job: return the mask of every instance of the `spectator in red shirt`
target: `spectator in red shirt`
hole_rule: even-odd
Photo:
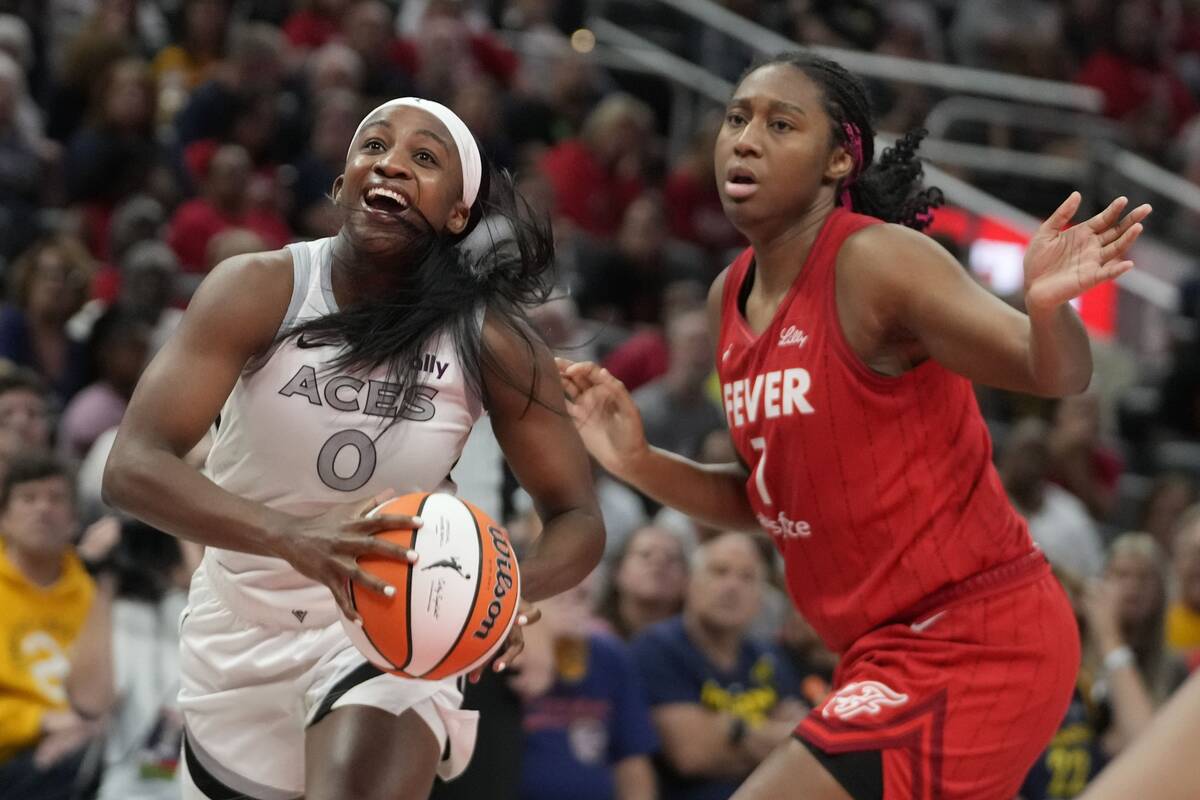
[[[679,160],[667,180],[664,190],[664,198],[669,217],[669,228],[671,235],[683,241],[693,243],[715,253],[743,246],[745,241],[725,215],[717,189],[712,153],[722,121],[718,116],[707,120],[694,135],[688,149]]]
[[[289,43],[299,48],[308,49],[320,47],[336,37],[339,30],[339,21],[343,16],[349,3],[345,0],[307,0],[301,9],[292,14],[284,23],[283,31]]]
[[[654,114],[647,105],[629,95],[613,94],[605,98],[589,115],[579,138],[565,141],[548,151],[542,158],[541,167],[554,187],[558,212],[585,232],[604,237],[613,235],[619,227],[626,209],[643,191],[642,169],[647,142],[654,131]]]
[[[215,152],[208,166],[202,195],[181,205],[176,211],[169,225],[168,242],[178,256],[185,272],[199,273],[204,271],[206,249],[211,238],[228,228],[241,227],[257,233],[273,248],[282,247],[291,240],[292,234],[285,221],[274,209],[252,206],[248,191],[252,169],[250,158],[244,148],[236,145],[224,145]]]
[[[1079,83],[1097,88],[1105,94],[1105,115],[1127,123],[1137,148],[1155,153],[1162,148],[1196,110],[1195,101],[1181,78],[1167,60],[1162,26],[1152,3],[1145,0],[1133,0],[1117,5],[1112,44],[1093,53],[1084,63],[1075,79]]]

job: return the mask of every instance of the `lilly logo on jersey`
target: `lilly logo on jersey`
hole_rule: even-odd
[[[826,703],[822,711],[822,717],[836,716],[843,720],[848,720],[863,714],[877,715],[886,707],[898,707],[908,702],[910,696],[898,692],[878,681],[869,680],[848,684],[835,693]]]
[[[794,325],[790,325],[781,332],[778,344],[779,347],[791,346],[803,347],[808,340],[808,336],[805,332]]]
[[[754,423],[761,417],[770,419],[797,414],[811,414],[816,412],[805,396],[813,385],[810,373],[805,368],[789,368],[759,374],[752,379],[742,379],[723,385],[723,402],[730,428],[742,427],[748,423]]]

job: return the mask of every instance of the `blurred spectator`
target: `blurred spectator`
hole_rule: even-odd
[[[311,102],[319,97],[323,104],[333,92],[347,92],[353,95],[359,95],[363,90],[366,75],[363,60],[356,51],[340,41],[333,41],[316,50],[306,61],[306,89]],[[348,136],[344,149],[350,145]],[[360,108],[366,104],[359,101]]]
[[[504,92],[494,81],[487,78],[481,78],[460,86],[451,99],[450,106],[472,132],[484,152],[496,167],[512,170],[516,165],[516,155],[504,126],[503,111]]]
[[[394,12],[380,0],[355,0],[347,10],[341,23],[344,42],[361,60],[364,81],[359,89],[372,107],[395,97],[407,96],[416,93],[412,71],[412,57],[409,51],[394,35]],[[450,54],[443,54],[443,58],[448,59]]]
[[[713,367],[713,348],[708,328],[707,313],[702,308],[675,315],[668,325],[667,334],[670,356],[667,372],[661,377],[635,391],[632,396],[642,416],[647,440],[651,445],[678,453],[695,453],[706,435],[723,427],[725,423],[723,412],[711,401],[704,387]]]
[[[744,245],[744,239],[725,215],[718,192],[713,152],[717,135],[723,122],[723,116],[714,116],[705,120],[693,135],[688,147],[667,179],[664,189],[664,202],[669,218],[669,230],[672,236],[697,245],[720,257],[730,250]]]
[[[343,213],[334,205],[330,195],[334,181],[342,172],[350,142],[363,112],[362,102],[359,97],[346,90],[335,89],[323,93],[313,131],[310,148],[296,165],[296,178],[293,190],[295,204],[294,227],[302,236],[317,238],[333,235],[339,230]]]
[[[616,234],[627,208],[643,190],[643,172],[651,138],[654,134],[654,112],[642,102],[624,94],[610,94],[588,114],[579,138],[561,142],[543,156],[541,166],[553,185],[558,212],[584,231],[597,236]]]
[[[595,63],[587,57],[568,49],[552,59],[550,65],[538,80],[527,85],[524,91],[514,96],[505,126],[514,144],[551,145],[573,138],[582,130],[588,115],[601,95],[601,79]]]
[[[1164,380],[1161,389],[1161,405],[1159,411],[1159,419],[1170,434],[1192,440],[1200,440],[1200,355],[1194,346],[1176,348],[1170,371]]]
[[[469,14],[468,4],[459,0],[429,0],[423,4],[415,0],[405,5],[404,15],[419,19],[414,28],[405,28],[416,45],[418,59],[415,72],[417,88],[421,96],[446,101],[465,85],[486,76],[505,88],[512,85],[519,67],[519,60],[490,30],[486,16]]]
[[[949,35],[955,57],[960,64],[979,68],[1021,72],[1028,62],[1027,57],[1034,48],[1054,48],[1060,28],[1058,4],[1047,0],[965,0],[957,4]]]
[[[519,669],[511,684],[524,699],[521,798],[525,800],[652,800],[657,797],[654,773],[649,756],[657,749],[657,741],[638,676],[624,643],[608,635],[595,632],[590,613],[593,578],[541,603],[542,623],[529,629]]]
[[[999,461],[999,473],[1010,498],[1018,512],[1026,518],[1031,536],[1053,565],[1077,577],[1083,578],[1099,575],[1103,565],[1103,551],[1098,532],[1084,504],[1069,492],[1050,482],[1050,451],[1048,426],[1039,419],[1030,417],[1022,420],[1012,428]]]
[[[1088,632],[1085,642],[1085,665],[1092,669],[1096,678],[1091,699],[1106,705],[1111,715],[1111,723],[1103,739],[1106,755],[1115,756],[1144,730],[1154,712],[1186,678],[1186,666],[1167,649],[1164,634],[1168,574],[1164,553],[1148,534],[1130,533],[1118,537],[1111,546],[1103,580],[1089,587],[1084,602]]]
[[[1124,122],[1136,148],[1158,157],[1162,156],[1169,141],[1196,111],[1196,102],[1169,59],[1164,35],[1168,28],[1163,25],[1159,4],[1151,0],[1128,0],[1115,4],[1116,19],[1111,31],[1111,40],[1090,56],[1083,64],[1075,78],[1076,82],[1097,88],[1105,95],[1105,115]]]
[[[139,60],[123,60],[114,64],[95,87],[89,121],[72,139],[65,155],[64,167],[69,200],[84,205],[92,252],[103,258],[109,254],[107,237],[113,206],[134,194],[149,190],[155,171],[163,167],[160,148],[155,138],[155,92],[152,73],[146,63]]]
[[[676,616],[682,611],[687,571],[684,548],[678,536],[659,527],[649,525],[640,528],[627,537],[611,560],[607,585],[598,605],[598,614],[620,638],[629,640],[650,626]]]
[[[118,308],[106,312],[93,326],[88,347],[94,378],[92,383],[75,395],[64,411],[59,427],[58,448],[63,457],[75,461],[83,458],[99,436],[120,423],[129,400],[147,362],[150,344],[151,329],[145,322]]]
[[[747,639],[746,632],[758,611],[767,571],[759,550],[749,536],[730,532],[699,546],[694,556],[683,615],[650,627],[636,638],[631,647],[649,699],[655,726],[661,739],[660,780],[663,800],[716,800],[730,797],[744,778],[778,745],[788,739],[805,712],[787,658],[774,647]]]
[[[0,623],[0,780],[5,796],[27,800],[70,800],[86,746],[99,727],[69,709],[63,683],[68,671],[67,654],[79,634],[93,599],[94,585],[71,546],[75,533],[73,489],[65,466],[47,455],[25,455],[12,463],[0,488],[0,607],[5,608]]]
[[[86,381],[86,358],[82,345],[69,339],[66,330],[66,322],[83,305],[94,268],[93,260],[77,240],[64,236],[55,236],[38,241],[19,257],[8,274],[9,283],[8,302],[0,311],[0,356],[19,366],[30,367],[45,379],[60,400],[67,401]]]
[[[226,55],[228,41],[230,8],[231,0],[184,0],[182,12],[182,31],[176,43],[169,45],[158,52],[153,62],[153,70],[158,83],[158,105],[162,120],[171,120],[184,104],[189,93],[195,88],[211,78],[215,69]]]
[[[1169,606],[1166,625],[1166,639],[1169,646],[1177,652],[1189,656],[1200,649],[1200,506],[1192,506],[1181,519],[1172,552],[1175,583],[1175,597]]]
[[[1173,536],[1181,517],[1186,510],[1200,499],[1195,480],[1187,473],[1171,471],[1161,474],[1155,478],[1145,499],[1139,515],[1138,529],[1150,534],[1164,550],[1171,546]]]
[[[271,144],[271,156],[276,163],[284,162],[295,154],[307,128],[305,117],[306,109],[298,87],[288,83],[283,41],[280,32],[274,26],[254,22],[240,25],[231,36],[228,62],[213,72],[213,78],[196,88],[175,120],[178,144],[184,148],[199,140],[228,141],[238,138],[235,129],[239,116],[244,118],[243,126],[254,120],[268,117],[278,134]],[[260,139],[264,138],[260,132],[250,130]],[[269,139],[272,132],[268,129],[265,138]]]
[[[133,246],[145,241],[161,239],[167,219],[165,210],[161,202],[147,195],[136,195],[120,205],[113,212],[109,232],[109,254],[108,263],[97,271],[92,282],[91,293],[93,298],[109,303],[114,302],[120,291],[122,279],[121,265],[126,254]],[[74,338],[86,339],[86,332]]]
[[[252,206],[248,190],[252,169],[250,157],[244,148],[237,145],[224,145],[214,153],[208,166],[202,195],[179,206],[171,220],[168,242],[179,258],[182,267],[186,272],[203,273],[206,266],[205,255],[210,239],[228,228],[240,227],[250,230],[262,237],[272,249],[284,246],[292,237],[285,221],[273,210]]]
[[[669,345],[662,329],[657,326],[646,326],[623,341],[604,358],[603,366],[624,383],[629,390],[633,391],[666,373],[670,359]],[[664,287],[662,302],[662,321],[668,327],[676,315],[704,307],[708,286],[695,281],[684,281],[669,284]]]
[[[145,0],[97,0],[80,4],[66,3],[51,3],[51,15],[56,16],[73,7],[90,16],[82,25],[63,26],[51,21],[50,29],[56,37],[61,36],[66,44],[60,57],[55,55],[52,45],[51,63],[56,69],[58,80],[53,84],[48,127],[51,136],[60,141],[68,141],[80,126],[96,94],[97,84],[119,60],[146,58],[165,44],[166,28],[158,4]]]
[[[111,517],[89,530],[89,534],[102,524],[118,529],[116,540],[95,569],[99,569],[96,598],[73,651],[66,687],[70,702],[82,717],[107,720],[103,771],[98,800],[171,800],[180,796],[177,766],[182,740],[182,717],[178,710],[179,669],[178,620],[186,605],[186,591],[194,564],[187,563],[179,540],[139,522],[122,523]]]
[[[621,224],[611,245],[594,241],[581,243],[578,255],[575,296],[585,316],[626,324],[657,324],[661,323],[665,288],[672,283],[692,281],[706,286],[715,276],[706,266],[705,254],[694,246],[669,239],[667,217],[662,198],[656,193],[646,193],[633,200],[625,210]]]
[[[1116,451],[1101,440],[1100,398],[1097,394],[1088,393],[1062,398],[1057,406],[1054,423],[1048,437],[1051,479],[1066,489],[1085,504],[1094,519],[1101,521],[1108,519],[1113,509],[1117,483],[1123,468],[1122,460]]]
[[[0,52],[0,267],[30,243],[36,231],[38,206],[43,198],[43,179],[46,173],[36,110],[30,115],[31,105],[22,69],[8,54]]]
[[[51,429],[48,393],[44,383],[37,374],[26,368],[10,368],[0,372],[0,482],[4,478],[9,464],[20,456],[49,450],[51,442]]]
[[[253,231],[243,228],[230,228],[214,236],[206,249],[205,264],[205,272],[211,271],[220,262],[235,256],[264,251],[270,249],[266,240],[261,236]],[[188,276],[196,278],[201,276]]]
[[[300,0],[299,7],[283,24],[283,31],[290,43],[299,48],[311,49],[320,47],[333,39],[338,34],[340,21],[345,15],[351,0]]]

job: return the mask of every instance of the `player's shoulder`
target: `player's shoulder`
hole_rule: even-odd
[[[285,249],[233,256],[219,263],[202,281],[190,303],[183,320],[190,326],[199,325],[212,333],[224,332],[238,339],[264,346],[274,337],[291,302],[293,289],[293,267],[291,254]]]

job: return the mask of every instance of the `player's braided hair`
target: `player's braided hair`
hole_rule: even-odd
[[[435,335],[449,336],[463,367],[468,388],[487,405],[485,373],[491,374],[540,403],[534,392],[538,377],[534,349],[537,336],[525,310],[545,302],[553,288],[554,245],[548,217],[538,212],[516,191],[511,173],[493,168],[485,158],[483,182],[465,231],[458,235],[439,233],[417,212],[415,219],[394,221],[386,235],[393,236],[398,224],[409,238],[403,256],[397,259],[389,289],[327,315],[310,318],[282,332],[274,344],[302,335],[312,342],[341,345],[341,352],[326,368],[360,373],[386,367],[389,381],[399,385],[401,407],[407,402],[405,392],[419,384],[422,357]],[[505,368],[480,334],[481,315],[487,313],[489,319],[505,327],[528,353],[529,372],[515,375]],[[346,215],[365,213],[351,204],[339,204]],[[271,351],[256,359],[251,369],[260,368]],[[342,264],[349,271],[365,269],[360,264]]]
[[[831,119],[834,141],[843,146],[855,157],[856,166],[839,190],[839,203],[845,205],[848,199],[854,211],[922,231],[931,221],[930,211],[943,203],[943,195],[940,189],[922,186],[923,167],[915,152],[928,131],[916,130],[906,133],[895,145],[884,150],[878,162],[874,162],[875,148],[875,131],[872,124],[872,108],[867,89],[862,80],[836,62],[803,51],[793,51],[779,54],[755,63],[742,77],[764,66],[785,64],[800,70],[822,89],[825,110]]]

